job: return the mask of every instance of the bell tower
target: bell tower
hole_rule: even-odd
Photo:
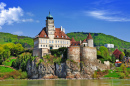
[[[46,22],[46,29],[49,39],[54,39],[55,28],[54,24],[53,15],[52,17],[49,11],[49,15],[45,18],[47,19]]]

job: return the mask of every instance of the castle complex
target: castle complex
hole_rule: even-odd
[[[88,58],[96,58],[96,49],[93,45],[93,39],[90,33],[88,34],[87,38],[82,41],[81,40],[79,41],[75,41],[74,37],[73,39],[73,36],[71,40],[65,33],[65,29],[62,28],[62,26],[59,28],[55,28],[54,23],[53,15],[52,17],[49,11],[49,15],[45,18],[47,19],[46,22],[46,27],[44,27],[41,31],[34,39],[34,45],[33,56],[37,56],[42,57],[47,54],[48,54],[50,49],[57,49],[61,47],[68,47],[68,58],[70,58],[80,56],[79,58],[82,57],[86,57],[86,54]]]
[[[103,70],[109,69],[110,67],[109,61],[104,61],[104,64],[102,64],[100,60],[97,59],[97,51],[95,46],[94,48],[93,39],[90,33],[88,35],[83,41],[75,41],[74,37],[73,39],[73,36],[71,40],[65,33],[65,29],[61,28],[55,28],[54,23],[53,17],[49,14],[46,18],[46,27],[44,27],[41,31],[34,39],[34,43],[33,56],[38,56],[36,60],[36,61],[28,62],[27,71],[28,69],[28,76],[29,74],[31,78],[47,78],[47,79],[51,77],[57,76],[61,78],[90,78],[94,72],[94,71],[98,69]],[[57,49],[61,47],[67,47],[68,51],[67,52],[67,60],[66,60],[60,64],[54,63],[49,63],[48,59],[44,58],[41,58],[45,61],[44,62],[39,64],[37,68],[36,63],[36,62],[40,61],[38,59],[40,57],[42,57],[47,54],[50,54],[50,50],[53,49]],[[45,64],[46,63],[48,64]]]

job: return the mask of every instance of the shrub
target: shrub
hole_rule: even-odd
[[[120,79],[124,79],[125,77],[125,73],[119,73],[119,77]]]

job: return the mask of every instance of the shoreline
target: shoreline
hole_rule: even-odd
[[[16,80],[101,80],[106,79],[104,80],[111,79],[120,79],[118,78],[81,78],[77,79],[75,78],[69,79],[63,78],[60,78],[56,79],[6,79],[0,80],[1,81]]]

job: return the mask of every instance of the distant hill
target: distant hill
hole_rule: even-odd
[[[115,48],[123,48],[130,49],[130,42],[127,42],[122,40],[110,35],[106,35],[102,33],[91,33],[92,36],[94,40],[94,46],[98,47],[99,46],[104,46],[104,44],[109,43],[111,43],[115,45]],[[0,44],[11,43],[16,43],[14,44],[18,43],[23,44],[21,45],[25,48],[32,48],[33,46],[33,38],[25,36],[12,35],[14,34],[0,32]],[[70,38],[74,37],[76,41],[79,41],[80,39],[83,40],[87,38],[88,33],[84,32],[70,32],[72,33],[67,33],[67,34]]]
[[[25,48],[29,48],[33,47],[33,38],[25,36],[12,35],[14,34],[0,32],[0,44],[11,43],[16,43],[14,44],[18,43],[23,44],[21,45]]]
[[[106,35],[102,33],[91,33],[92,36],[94,40],[94,46],[104,46],[104,44],[109,43],[111,43],[115,45],[115,48],[123,48],[130,49],[130,42],[127,42],[122,40],[110,35]],[[80,39],[83,40],[86,38],[88,37],[86,36],[90,33],[80,32],[70,32],[72,33],[67,33],[67,34],[70,38],[74,37],[76,41],[79,41]]]

